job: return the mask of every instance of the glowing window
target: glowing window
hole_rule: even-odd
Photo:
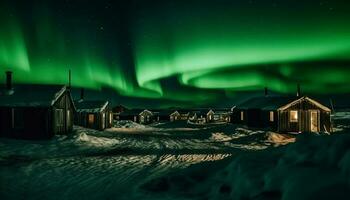
[[[293,110],[291,111],[290,112],[290,122],[298,122],[298,111]]]
[[[111,125],[113,122],[113,115],[114,114],[110,113],[109,122]]]
[[[242,111],[241,110],[240,115],[241,121],[245,120],[244,119],[244,112]]]
[[[89,114],[88,116],[88,120],[89,124],[93,124],[94,122],[95,117],[94,114]]]
[[[270,111],[269,116],[270,122],[273,122],[274,120],[274,112],[272,111]]]

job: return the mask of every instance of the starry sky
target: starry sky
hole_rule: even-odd
[[[107,0],[85,1],[81,0],[41,1],[1,0],[0,7],[0,74],[9,69],[14,72],[14,81],[18,84],[67,84],[68,69],[72,70],[72,85],[76,88],[84,88],[97,92],[103,93],[121,103],[135,105],[150,104],[154,106],[211,105],[223,101],[233,103],[243,96],[260,93],[267,87],[271,93],[295,94],[297,83],[301,85],[303,93],[313,95],[341,95],[350,93],[350,24],[350,4],[345,1],[336,1],[254,0],[223,0],[211,1],[201,0],[177,1],[173,0],[161,1],[131,0],[119,1]],[[0,80],[4,82],[4,74]]]

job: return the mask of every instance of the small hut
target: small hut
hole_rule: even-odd
[[[331,110],[317,101],[305,96],[303,97],[292,97],[270,96],[263,97],[259,97],[248,100],[236,108],[233,113],[235,122],[247,125],[248,127],[267,128],[281,132],[292,132],[296,133],[307,132],[331,132],[331,123],[330,114]]]
[[[110,103],[107,101],[94,101],[78,100],[80,101],[76,101],[75,106],[76,104],[77,110],[75,120],[75,124],[81,126],[97,130],[104,130],[104,129],[112,127],[113,123],[113,116],[111,110]]]
[[[127,120],[135,122],[139,122],[139,114],[144,110],[138,109],[133,109],[131,110],[124,110],[123,112],[119,113],[115,113],[115,119],[118,120]]]
[[[5,137],[9,137],[21,139],[48,139],[52,137],[56,134],[66,134],[72,132],[73,128],[73,115],[75,111],[75,107],[71,96],[70,89],[65,86],[58,86],[53,85],[49,86],[37,85],[20,85],[12,86],[12,73],[7,71],[6,82],[6,87],[0,89],[0,136]]]
[[[154,116],[153,112],[152,112],[148,110],[144,110],[140,113],[139,114],[139,123],[142,124],[147,124],[152,123],[154,119],[153,118]]]
[[[171,113],[170,116],[170,121],[176,121],[181,120],[181,114],[177,111],[175,111]]]

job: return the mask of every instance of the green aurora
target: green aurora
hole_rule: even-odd
[[[73,9],[52,3],[19,5],[15,3],[4,3],[0,9],[0,71],[13,70],[15,83],[46,84],[66,84],[68,71],[72,69],[72,84],[76,87],[83,87],[98,90],[105,87],[113,89],[122,96],[171,100],[183,102],[191,102],[195,101],[212,102],[223,96],[229,97],[236,92],[245,91],[259,91],[266,87],[275,92],[286,94],[295,93],[296,84],[300,83],[304,92],[311,94],[350,93],[350,69],[349,65],[350,53],[350,5],[340,2],[321,4],[317,1],[305,3],[270,1],[266,3],[258,3],[254,1],[223,1],[216,2],[192,1],[187,3],[172,1],[155,3],[151,5],[141,1],[134,1],[125,8],[123,4],[118,4],[110,11],[95,10],[97,2],[84,6],[80,12],[72,15]],[[124,9],[128,20],[118,18],[118,24],[111,16]],[[130,40],[131,49],[124,49],[123,43],[125,31]],[[89,20],[91,9],[96,20]],[[5,76],[0,76],[0,82],[4,81]],[[132,62],[125,62],[125,59],[132,59]]]

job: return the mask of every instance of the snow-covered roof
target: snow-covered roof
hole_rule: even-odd
[[[83,112],[96,113],[104,111],[107,107],[109,103],[108,101],[88,101],[84,100],[82,101],[76,101],[75,103],[78,112]]]
[[[258,97],[252,98],[244,102],[237,107],[240,109],[252,109],[271,110],[276,110],[282,106],[283,106],[293,101],[299,97],[291,96],[261,96],[263,97]]]
[[[0,106],[7,107],[47,107],[51,106],[56,103],[57,100],[63,95],[66,90],[67,92],[67,87],[60,85],[16,85],[13,89],[9,91],[5,89],[0,89]]]
[[[150,111],[146,109],[144,110],[140,113],[138,114],[141,115],[152,115],[154,114]]]
[[[283,110],[287,109],[292,106],[301,102],[302,101],[307,101],[322,109],[322,110],[330,112],[331,110],[327,107],[316,101],[310,98],[305,96],[306,97],[302,97],[286,105],[279,108],[278,110]]]

